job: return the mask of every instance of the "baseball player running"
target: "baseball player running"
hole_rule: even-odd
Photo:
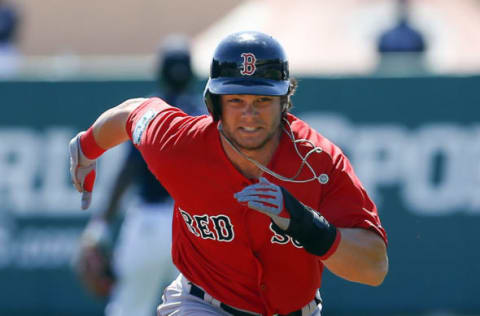
[[[172,234],[172,258],[180,273],[177,279],[165,290],[162,303],[157,310],[158,315],[320,315],[322,304],[319,292],[324,266],[343,279],[374,286],[381,285],[388,271],[387,238],[373,203],[355,174],[349,161],[337,146],[289,112],[292,105],[290,99],[296,89],[296,81],[289,77],[288,61],[281,45],[270,36],[257,32],[240,32],[228,36],[219,43],[214,54],[210,75],[205,91],[205,101],[210,115],[193,117],[157,98],[131,99],[103,113],[87,131],[81,132],[70,141],[71,171],[74,186],[82,195],[82,208],[89,208],[95,178],[96,160],[104,151],[130,139],[138,149],[150,169],[175,200]]]

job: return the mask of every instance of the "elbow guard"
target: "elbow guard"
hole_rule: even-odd
[[[290,216],[290,223],[287,229],[283,232],[295,239],[303,246],[305,250],[314,255],[322,257],[322,261],[326,259],[336,250],[340,240],[340,232],[322,216],[314,210],[303,204],[295,198],[285,189],[281,188],[283,194],[285,207]],[[277,225],[276,229],[282,230]]]

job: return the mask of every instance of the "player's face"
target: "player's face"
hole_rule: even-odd
[[[240,149],[250,151],[264,148],[266,145],[271,144],[273,139],[280,134],[281,112],[281,100],[279,96],[240,95],[221,95],[222,117],[222,124],[223,130],[227,137]]]

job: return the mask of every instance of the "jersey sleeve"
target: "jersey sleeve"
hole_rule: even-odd
[[[208,116],[202,116],[194,117],[188,115],[180,109],[170,105],[161,99],[157,98],[148,99],[131,112],[127,120],[126,127],[127,132],[133,144],[140,152],[149,170],[164,187],[170,191],[168,185],[174,182],[178,182],[178,174],[185,163],[179,163],[177,162],[190,158],[186,153],[190,152],[193,143],[197,141],[198,130],[209,122]]]
[[[126,125],[126,130],[133,144],[141,154],[151,172],[156,176],[158,175],[158,168],[162,165],[160,161],[165,162],[168,158],[168,150],[164,147],[167,146],[169,137],[175,133],[175,121],[180,121],[187,116],[183,111],[166,103],[162,99],[154,97],[148,99],[139,106],[129,115]]]
[[[334,156],[333,164],[333,168],[330,174],[330,182],[328,186],[319,208],[320,212],[334,225],[341,228],[364,228],[375,232],[388,244],[386,232],[382,225],[377,211],[377,207],[368,195],[362,184],[356,175],[350,162],[341,151]]]
[[[160,98],[150,98],[135,109],[129,116],[127,120],[126,127],[127,132],[134,146],[143,153],[151,147],[158,149],[162,149],[166,146],[170,146],[180,141],[182,134],[197,121],[194,117],[188,115],[179,108],[172,106],[168,104]]]
[[[132,111],[127,119],[126,130],[135,147],[138,147],[144,138],[150,125],[155,119],[158,115],[163,116],[167,112],[174,108],[159,98],[154,97],[146,100],[134,110]]]

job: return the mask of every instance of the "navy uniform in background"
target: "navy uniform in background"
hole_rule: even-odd
[[[154,316],[156,307],[161,301],[162,289],[175,278],[177,273],[171,259],[171,234],[173,206],[173,200],[148,169],[139,151],[129,142],[129,153],[116,179],[108,205],[104,212],[94,215],[87,226],[83,236],[98,235],[94,238],[99,245],[111,243],[111,233],[116,215],[121,208],[121,203],[128,202],[128,206],[115,243],[112,259],[112,282],[111,291],[108,291],[108,301],[105,312],[106,316]],[[152,96],[158,96],[168,103],[180,108],[190,115],[206,114],[201,94],[191,90],[195,78],[191,66],[191,59],[188,39],[181,36],[171,36],[165,40],[160,50],[156,73],[158,89]],[[136,188],[134,202],[122,198],[134,183]]]

